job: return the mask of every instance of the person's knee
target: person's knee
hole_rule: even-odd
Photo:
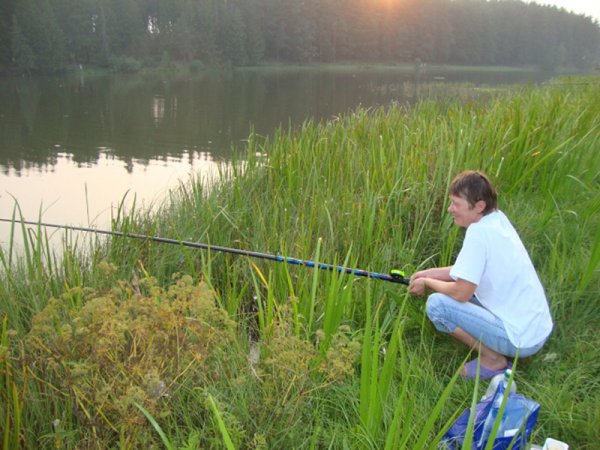
[[[426,313],[429,319],[438,331],[445,333],[451,333],[456,327],[454,320],[449,313],[452,308],[452,304],[453,300],[449,297],[443,294],[437,293],[433,293],[428,298],[426,305]]]
[[[445,295],[438,293],[432,293],[428,298],[426,304],[426,313],[430,320],[432,320],[443,317],[444,305],[446,297]]]

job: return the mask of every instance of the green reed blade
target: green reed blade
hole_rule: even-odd
[[[134,402],[134,404],[144,415],[148,420],[159,435],[163,443],[168,450],[175,450],[175,448],[166,435],[160,426],[154,418],[140,403]]]
[[[209,393],[208,399],[210,406],[213,412],[218,425],[218,427],[222,435],[225,447],[229,450],[235,450],[235,448],[228,432],[225,424],[221,416],[213,397]]]

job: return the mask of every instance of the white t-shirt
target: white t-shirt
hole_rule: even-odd
[[[450,276],[454,279],[460,278],[477,285],[475,296],[482,305],[502,320],[509,338],[514,345],[520,348],[527,348],[541,343],[552,332],[553,324],[545,293],[528,253],[511,223],[501,211],[495,211],[484,216],[477,222],[470,225],[467,229],[463,244],[455,263],[451,269]]]

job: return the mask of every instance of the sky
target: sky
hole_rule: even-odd
[[[533,2],[544,5],[556,6],[578,14],[584,14],[593,18],[600,23],[600,0],[534,0]]]

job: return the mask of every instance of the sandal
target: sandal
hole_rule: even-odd
[[[495,371],[489,369],[482,365],[480,365],[479,380],[486,380],[490,379],[499,374],[503,373],[508,369],[512,369],[512,363],[508,361],[507,367]],[[478,359],[474,359],[464,365],[466,371],[466,375],[461,374],[462,378],[467,379],[475,379],[477,373]]]

